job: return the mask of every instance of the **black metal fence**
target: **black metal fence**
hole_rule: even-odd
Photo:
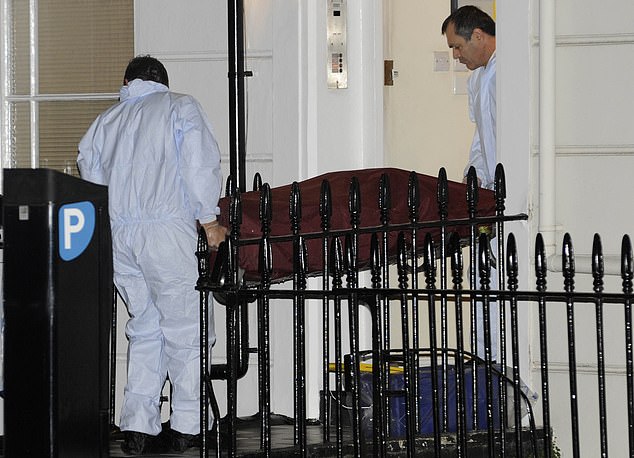
[[[407,194],[408,223],[390,225],[390,182],[381,178],[378,203],[382,223],[375,227],[360,227],[360,184],[352,178],[347,203],[350,228],[333,230],[329,223],[333,205],[327,181],[322,186],[320,201],[321,230],[301,232],[302,205],[299,185],[290,187],[288,234],[272,236],[271,188],[256,179],[254,186],[260,194],[259,216],[261,236],[246,238],[239,236],[242,222],[241,194],[233,192],[230,198],[230,236],[211,264],[204,233],[199,237],[199,278],[197,286],[201,299],[201,367],[209,383],[202,385],[201,432],[209,429],[209,404],[215,419],[220,417],[210,381],[217,378],[227,380],[226,416],[215,436],[202,435],[201,456],[208,456],[210,449],[235,457],[242,453],[237,440],[237,380],[245,374],[250,351],[257,351],[260,449],[250,452],[270,456],[277,449],[271,434],[270,311],[280,300],[292,304],[294,397],[293,434],[296,455],[308,456],[321,446],[320,456],[419,456],[426,451],[432,456],[555,456],[558,450],[553,438],[549,360],[548,308],[557,303],[565,307],[565,328],[555,330],[567,347],[568,367],[569,425],[573,456],[580,456],[580,421],[594,423],[602,457],[608,454],[608,424],[604,337],[604,308],[619,307],[625,313],[622,328],[609,331],[624,333],[625,348],[623,393],[628,427],[617,448],[634,453],[633,407],[632,322],[631,314],[633,270],[630,237],[623,237],[621,262],[622,292],[604,293],[604,271],[601,239],[595,235],[592,259],[593,291],[575,291],[575,260],[570,236],[564,236],[562,256],[563,291],[548,291],[545,246],[541,235],[536,235],[534,260],[521,260],[523,268],[534,267],[535,290],[519,290],[519,259],[514,233],[505,233],[506,222],[527,219],[527,215],[505,215],[506,190],[503,167],[496,170],[495,211],[478,215],[478,187],[473,169],[464,188],[468,215],[459,219],[448,219],[451,204],[445,172],[441,169],[437,182],[437,219],[419,220],[420,197],[416,179],[409,178]],[[598,418],[580,415],[580,394],[577,384],[577,347],[580,338],[575,335],[575,310],[581,303],[595,306],[596,393],[591,401],[598,405]],[[522,360],[520,338],[528,326],[518,321],[522,306],[536,309],[538,336],[539,388],[533,394],[520,377]],[[210,365],[206,342],[207,314],[212,293],[226,308],[226,364]],[[321,358],[321,409],[319,441],[308,440],[306,373],[308,353]],[[307,351],[305,336],[307,307],[320,307],[322,339],[321,350]],[[259,278],[249,277],[241,266],[241,251],[256,245],[258,250]],[[249,303],[257,303],[258,342],[250,347],[245,314]],[[372,338],[370,348],[362,348],[359,315],[363,309],[369,311]],[[274,263],[291,263],[290,289],[272,274]],[[275,244],[291,244],[292,259],[274,259]],[[361,238],[370,237],[369,253],[360,253]],[[320,276],[321,287],[308,287],[310,276]],[[321,268],[311,268],[310,256],[319,256]],[[396,236],[394,247],[388,242]]]

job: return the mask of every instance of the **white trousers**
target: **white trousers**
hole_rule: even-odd
[[[195,254],[197,237],[195,228],[180,220],[139,223],[120,226],[113,230],[115,284],[127,306],[130,318],[126,326],[126,334],[129,340],[127,381],[121,414],[120,429],[157,435],[161,430],[160,396],[167,377],[172,388],[170,427],[182,433],[197,434],[200,430],[199,402],[200,396],[200,382],[199,293],[195,289],[198,274]],[[209,347],[215,342],[212,309],[210,304]]]

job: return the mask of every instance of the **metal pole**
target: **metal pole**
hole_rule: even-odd
[[[229,91],[229,140],[230,174],[234,179],[238,189],[242,192],[246,192],[246,175],[245,166],[246,150],[244,80],[245,74],[244,69],[243,6],[243,0],[228,0],[228,69]]]

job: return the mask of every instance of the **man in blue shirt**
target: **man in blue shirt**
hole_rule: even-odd
[[[196,256],[198,223],[205,229],[210,247],[215,250],[225,237],[226,229],[218,224],[218,202],[222,188],[219,149],[210,124],[200,105],[192,96],[170,92],[167,71],[160,61],[149,56],[140,56],[131,60],[126,70],[119,102],[97,117],[79,144],[78,165],[82,178],[108,187],[113,244],[114,282],[127,306],[130,317],[125,329],[129,342],[127,378],[119,427],[124,433],[123,451],[129,455],[139,455],[148,450],[161,430],[160,395],[167,377],[172,387],[170,426],[170,438],[173,451],[184,452],[200,429],[199,407],[200,387],[199,352],[199,295],[194,288],[198,277]],[[216,341],[213,328],[209,336],[210,346]]]

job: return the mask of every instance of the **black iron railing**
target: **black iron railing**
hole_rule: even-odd
[[[477,441],[491,456],[553,456],[555,447],[552,430],[549,367],[548,307],[557,303],[565,305],[566,327],[554,332],[565,336],[568,358],[569,422],[573,456],[580,456],[580,421],[598,423],[597,437],[602,455],[607,457],[608,439],[604,334],[604,308],[624,307],[625,350],[623,396],[627,403],[629,451],[634,451],[633,378],[631,313],[633,268],[630,237],[622,238],[622,292],[604,293],[603,255],[599,235],[595,236],[592,260],[593,292],[575,292],[575,260],[570,235],[564,236],[562,258],[564,291],[547,290],[547,259],[541,234],[535,240],[535,289],[522,291],[519,286],[520,262],[514,234],[505,232],[506,222],[527,219],[527,215],[504,215],[506,190],[503,167],[497,166],[494,206],[482,214],[479,210],[479,191],[474,169],[470,171],[465,191],[467,216],[463,218],[449,218],[452,207],[446,175],[442,168],[437,179],[436,219],[422,218],[418,174],[410,173],[407,188],[407,222],[393,222],[392,190],[386,173],[378,184],[378,226],[362,226],[361,184],[352,176],[346,204],[350,223],[347,228],[332,227],[333,201],[328,180],[322,182],[319,200],[320,230],[302,230],[302,197],[298,183],[290,187],[287,234],[272,235],[272,189],[258,180],[260,237],[241,238],[243,216],[239,191],[230,196],[230,235],[211,266],[204,233],[200,234],[198,256],[202,330],[206,330],[206,318],[212,292],[226,308],[227,361],[222,370],[208,370],[207,343],[201,344],[201,367],[208,382],[202,386],[201,430],[207,430],[212,378],[227,379],[227,401],[222,444],[218,427],[215,450],[237,457],[237,383],[249,351],[257,351],[260,447],[255,451],[269,457],[276,449],[271,433],[271,381],[270,310],[280,302],[291,303],[293,312],[294,444],[298,455],[307,456],[314,447],[326,447],[320,456],[385,456],[399,449],[403,456],[414,456],[427,448],[435,457],[448,452],[466,458]],[[580,417],[576,362],[578,337],[575,333],[575,308],[582,303],[594,304],[595,310],[599,420]],[[539,349],[540,388],[534,396],[520,378],[522,358],[519,338],[527,332],[518,315],[523,306],[536,309]],[[321,434],[318,442],[307,440],[306,359],[317,353],[321,362]],[[307,307],[321,307],[322,348],[307,350],[305,336]],[[255,348],[249,348],[244,313],[246,303],[257,303],[258,341]],[[259,266],[256,277],[241,267],[241,254],[257,246]],[[372,343],[365,349],[360,335],[360,311],[370,311]],[[275,258],[277,244],[290,244],[290,259]],[[275,263],[291,263],[292,274],[276,276]],[[320,275],[322,285],[308,287],[308,277]],[[203,438],[200,456],[208,456],[208,442]],[[479,327],[484,338],[484,347],[475,338]],[[214,419],[221,416],[217,405],[212,401]],[[317,255],[319,268],[309,260]],[[470,268],[466,268],[463,256],[468,256]],[[293,286],[277,287],[284,280]]]

